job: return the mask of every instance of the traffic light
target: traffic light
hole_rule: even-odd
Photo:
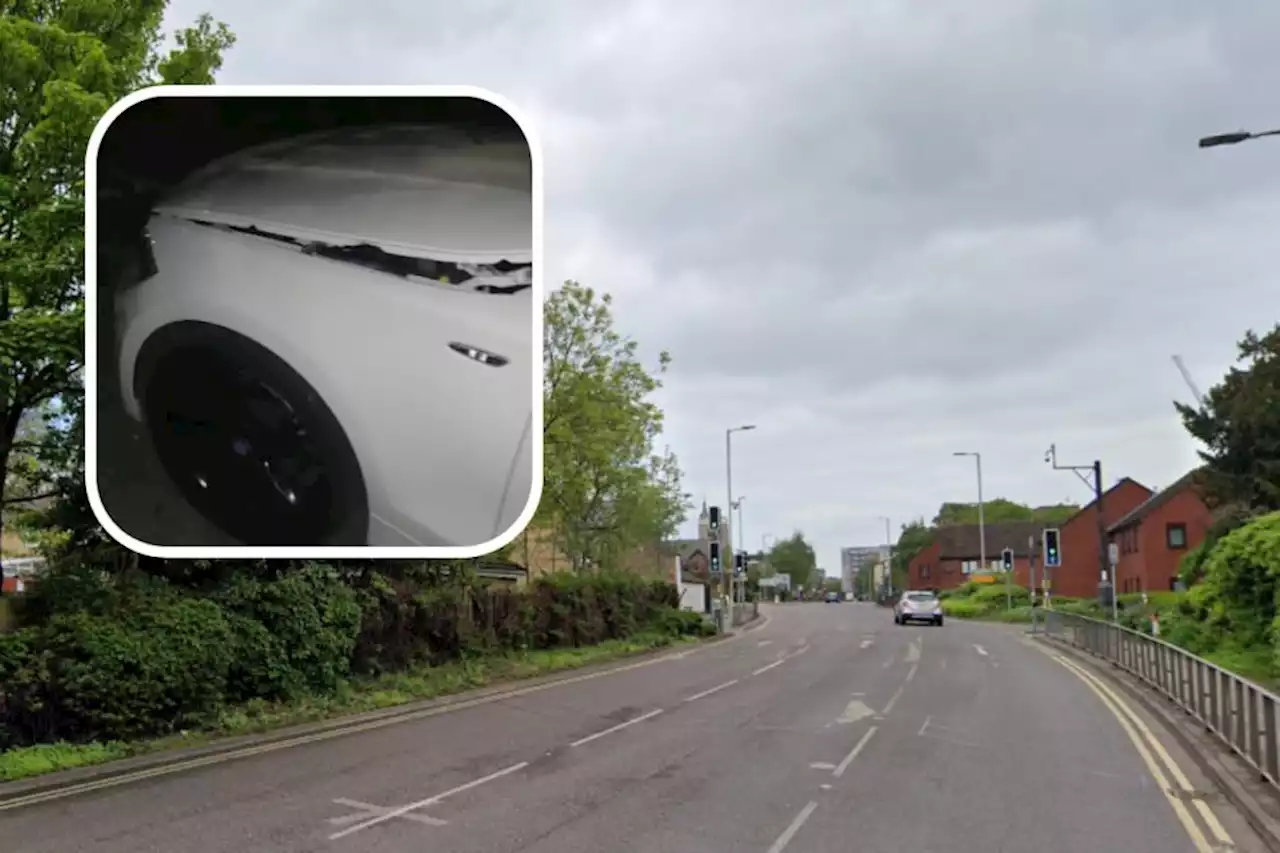
[[[1049,568],[1061,567],[1061,555],[1059,543],[1059,529],[1045,529],[1043,533],[1044,565]]]
[[[746,570],[746,554],[743,552],[736,552],[734,562],[735,572],[740,574]]]
[[[709,557],[710,563],[710,571],[714,574],[718,574],[721,572],[720,551],[720,544],[717,542],[710,542],[710,553]]]
[[[1014,556],[1013,549],[1005,548],[1002,552],[1002,565],[1005,572],[1013,570]]]
[[[720,509],[716,505],[709,508],[708,523],[708,528],[709,532],[714,533],[718,532],[720,525]]]

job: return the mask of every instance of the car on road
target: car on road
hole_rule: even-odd
[[[938,626],[943,626],[944,618],[940,600],[933,591],[905,591],[894,607],[894,620],[896,624],[903,625],[913,622],[922,622]]]
[[[144,426],[159,462],[190,505],[233,538],[248,545],[472,546],[486,542],[513,526],[532,493],[534,313],[531,167],[527,144],[474,140],[433,126],[350,127],[243,150],[206,167],[160,201],[136,247],[140,273],[115,292],[116,368],[128,414]]]
[[[828,592],[825,597],[825,603],[838,603],[842,601],[842,597],[840,593],[834,592]]]

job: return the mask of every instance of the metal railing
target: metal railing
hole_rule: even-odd
[[[1046,636],[1087,652],[1109,662],[1141,680],[1198,721],[1256,770],[1264,780],[1280,792],[1280,751],[1277,747],[1277,709],[1280,697],[1258,685],[1178,647],[1143,633],[1114,624],[1074,614],[1045,610],[1043,632]]]

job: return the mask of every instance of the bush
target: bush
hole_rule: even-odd
[[[986,608],[974,601],[957,598],[953,598],[942,601],[941,605],[945,615],[960,618],[981,618],[989,612]]]
[[[223,704],[234,651],[232,630],[220,607],[213,601],[156,599],[147,609],[113,617],[85,613],[56,615],[45,627],[6,639],[6,677],[0,687],[0,712],[11,744],[63,740],[115,740],[165,733],[207,721]],[[20,644],[17,654],[24,654],[25,660],[14,662],[15,646]]]
[[[366,571],[353,573],[315,563],[273,572],[257,565],[216,575],[205,572],[188,585],[177,564],[169,576],[135,575],[130,579],[94,571],[63,570],[38,603],[39,622],[0,637],[0,750],[36,743],[132,740],[203,725],[217,718],[229,705],[339,693],[352,675],[404,670],[419,664],[439,664],[479,653],[585,646],[653,630],[672,637],[714,634],[714,627],[699,614],[679,611],[674,585],[622,574],[549,575],[522,589],[486,585],[455,571],[442,580],[422,573]]]

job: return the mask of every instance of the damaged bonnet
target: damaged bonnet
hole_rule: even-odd
[[[370,243],[337,244],[303,239],[250,226],[236,226],[199,219],[187,219],[193,224],[256,237],[280,244],[296,247],[301,253],[356,265],[405,279],[482,293],[501,294],[517,293],[532,287],[532,263],[505,260],[477,263],[439,260],[390,252]]]

